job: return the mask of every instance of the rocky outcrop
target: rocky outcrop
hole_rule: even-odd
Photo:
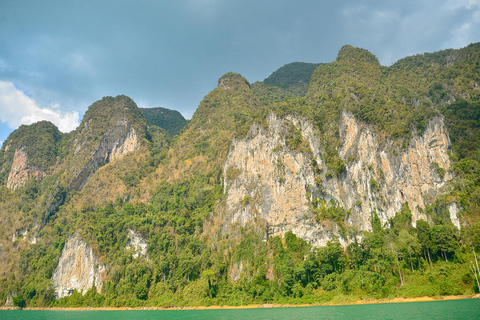
[[[24,239],[30,243],[31,244],[35,244],[37,243],[37,239],[36,232],[38,228],[38,226],[34,226],[32,231],[25,228],[19,229],[18,229],[13,233],[12,238],[12,242],[14,242],[20,239]],[[28,232],[31,231],[33,232]]]
[[[234,282],[240,279],[242,274],[243,267],[243,263],[241,261],[240,263],[234,262],[230,270],[229,275],[230,280]]]
[[[401,210],[403,203],[407,202],[412,213],[413,224],[419,219],[427,219],[424,211],[426,202],[433,199],[447,181],[453,179],[450,171],[451,163],[447,152],[450,146],[450,141],[443,120],[439,118],[435,118],[429,121],[423,135],[413,137],[406,148],[402,149],[395,147],[395,141],[387,141],[381,144],[379,138],[372,129],[354,118],[352,114],[344,113],[340,130],[343,146],[339,151],[339,155],[347,161],[346,173],[343,177],[329,180],[325,184],[325,191],[345,208],[351,208],[352,212],[349,218],[349,224],[358,226],[362,230],[370,230],[370,212],[375,211],[384,225]]]
[[[126,246],[126,249],[132,250],[132,256],[133,258],[137,258],[141,256],[146,258],[147,256],[147,243],[145,239],[141,236],[141,234],[129,229],[128,232],[128,237],[129,239]]]
[[[350,211],[345,222],[362,230],[371,230],[370,214],[375,211],[384,226],[388,226],[388,220],[401,210],[403,204],[408,202],[414,223],[419,219],[427,219],[424,211],[426,202],[432,200],[446,182],[452,178],[450,171],[451,164],[447,153],[450,143],[443,120],[438,117],[430,121],[423,135],[412,138],[406,148],[400,149],[394,141],[381,141],[376,133],[368,126],[360,122],[350,114],[344,112],[339,130],[342,144],[338,155],[346,161],[346,171],[337,177],[330,175],[321,155],[324,148],[312,124],[307,120],[290,116],[282,120],[272,114],[267,118],[268,130],[259,124],[253,124],[246,138],[234,141],[224,166],[226,202],[226,226],[254,222],[265,227],[268,235],[282,234],[288,230],[317,246],[323,246],[336,235],[345,246],[349,239],[342,239],[335,224],[317,221],[312,213],[312,200],[316,198],[335,203]],[[299,131],[308,148],[298,151],[288,146],[286,137],[292,126]]]
[[[7,180],[7,188],[14,190],[18,189],[24,185],[30,178],[43,179],[46,175],[43,171],[32,166],[29,166],[28,161],[28,156],[25,150],[21,147],[17,149],[16,148],[11,168]]]
[[[64,247],[57,266],[53,276],[53,285],[56,299],[65,297],[73,293],[74,289],[85,294],[94,285],[99,293],[102,287],[106,272],[106,266],[100,264],[99,260],[94,254],[92,248],[86,243],[76,234],[69,238]]]
[[[291,126],[296,124],[301,127],[302,135],[311,139],[318,150],[319,142],[315,141],[313,126],[308,122],[292,118],[282,120],[271,114],[268,118],[268,130],[257,124],[252,125],[246,139],[234,140],[224,167],[226,202],[226,228],[233,224],[245,225],[252,222],[267,229],[267,236],[281,234],[291,230],[297,235],[318,246],[324,245],[335,236],[339,236],[335,226],[325,227],[317,222],[311,212],[309,194],[318,193],[318,188],[315,179],[315,174],[311,165],[312,154],[299,152],[290,149],[286,144],[286,136]]]
[[[10,295],[8,295],[5,300],[4,308],[5,307],[13,307],[13,297]]]
[[[461,210],[461,207],[454,202],[448,206],[448,210],[451,222],[459,231],[461,228],[461,224],[459,218],[459,214]]]
[[[137,150],[140,145],[140,139],[132,125],[126,121],[120,120],[103,135],[102,139],[84,168],[79,173],[72,182],[70,188],[73,190],[81,190],[91,176],[102,166],[109,162],[120,158],[127,153]],[[81,144],[77,144],[74,150],[81,148]]]

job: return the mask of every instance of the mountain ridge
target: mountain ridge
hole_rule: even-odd
[[[328,301],[338,296],[386,297],[418,294],[439,295],[475,292],[475,284],[466,262],[472,254],[469,245],[479,246],[479,164],[475,157],[480,151],[480,129],[478,125],[480,44],[474,44],[462,49],[404,58],[390,67],[383,67],[369,51],[344,45],[335,61],[327,64],[291,64],[280,80],[250,84],[243,76],[229,71],[219,79],[218,86],[205,96],[189,122],[179,121],[175,131],[159,128],[159,122],[125,96],[106,97],[92,104],[76,131],[62,136],[47,122],[16,130],[1,148],[0,223],[6,227],[0,231],[0,298],[19,297],[29,305],[140,305],[238,304],[238,294],[245,295],[246,303],[281,301]],[[16,172],[28,169],[28,163],[41,164],[42,174],[32,175],[15,189],[5,186],[16,152],[22,159],[21,137],[37,126],[44,127],[48,143],[42,143],[41,155],[53,152],[55,160],[41,161],[27,152],[28,159]],[[67,265],[59,266],[58,261],[69,261],[74,257],[87,269],[102,266],[102,283],[91,281],[76,287]],[[134,256],[130,243],[141,243],[146,254]],[[52,288],[59,288],[64,298],[56,300]],[[298,90],[308,77],[308,90]],[[434,276],[441,284],[427,280]],[[174,123],[181,118],[175,112]]]

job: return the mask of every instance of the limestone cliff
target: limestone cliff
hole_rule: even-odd
[[[318,149],[319,143],[315,137],[313,127],[309,122],[291,118],[282,120],[271,114],[267,120],[269,129],[257,124],[252,125],[245,139],[239,140],[234,140],[224,167],[226,202],[226,208],[227,216],[225,226],[238,223],[243,226],[250,222],[264,225],[268,230],[269,235],[283,234],[287,231],[291,230],[298,236],[318,246],[323,245],[334,236],[339,236],[334,226],[328,230],[316,222],[310,210],[310,200],[306,194],[318,193],[319,189],[315,181],[315,174],[311,165],[312,155],[308,153],[297,152],[288,148],[285,137],[289,127],[296,123],[301,126],[302,135],[309,140],[312,150]]]
[[[100,264],[98,259],[94,254],[92,248],[86,243],[76,234],[69,238],[64,247],[56,269],[53,276],[53,284],[56,298],[62,298],[72,294],[74,290],[85,293],[94,285],[100,293],[106,273],[106,266]]]
[[[126,246],[126,249],[131,249],[132,251],[132,256],[133,258],[137,258],[141,256],[143,257],[147,257],[147,243],[145,239],[143,238],[141,234],[130,229],[128,231],[128,237],[129,239]]]
[[[460,230],[461,229],[461,225],[459,217],[459,213],[461,212],[461,208],[457,203],[453,202],[448,207],[449,216],[452,223],[456,228]]]
[[[26,183],[29,178],[35,178],[40,180],[44,178],[46,174],[41,170],[33,166],[29,165],[27,153],[22,147],[16,149],[10,171],[8,176],[6,186],[10,189],[15,190],[21,187]]]
[[[63,136],[56,126],[47,121],[41,121],[30,125],[23,125],[9,135],[5,142],[0,149],[0,184],[5,184],[9,189],[16,190],[24,186],[28,180],[33,178],[41,180],[54,171],[57,161],[58,146]]]
[[[73,180],[70,187],[73,190],[80,190],[88,180],[99,168],[107,163],[120,158],[126,153],[134,151],[138,149],[140,145],[140,139],[131,123],[123,120],[120,120],[105,133],[85,166],[76,176]],[[76,141],[75,151],[78,152],[82,147],[82,141]]]
[[[401,210],[403,203],[407,202],[412,212],[412,220],[427,219],[424,212],[425,204],[440,192],[442,186],[452,178],[450,171],[451,164],[447,153],[450,143],[443,120],[438,117],[430,121],[423,135],[413,137],[406,148],[395,147],[395,141],[384,141],[380,144],[380,139],[370,127],[360,122],[348,113],[344,112],[340,124],[340,134],[342,145],[338,155],[346,161],[346,171],[337,178],[327,174],[328,170],[322,158],[323,146],[312,123],[304,119],[291,116],[281,119],[272,114],[267,118],[268,130],[259,124],[253,124],[246,138],[234,141],[224,166],[226,202],[226,228],[233,223],[244,225],[251,222],[264,225],[270,235],[282,234],[288,230],[317,246],[323,245],[334,236],[340,236],[336,226],[327,222],[319,223],[312,213],[312,200],[316,198],[334,202],[349,211],[345,224],[355,226],[359,230],[371,230],[370,216],[372,211],[376,211],[384,227],[388,225],[388,220]],[[300,130],[302,137],[308,144],[310,150],[293,150],[286,144],[286,137],[291,126]],[[341,243],[346,244],[349,239],[340,239]]]
[[[450,171],[451,163],[447,152],[450,146],[450,141],[442,118],[435,118],[430,120],[422,136],[413,136],[405,150],[394,146],[394,141],[387,141],[380,144],[379,138],[372,129],[361,123],[348,113],[344,113],[340,129],[343,146],[338,152],[343,159],[353,159],[347,162],[347,171],[345,176],[339,179],[332,179],[326,182],[325,191],[344,207],[353,209],[349,219],[350,224],[359,226],[361,230],[370,230],[370,212],[376,211],[383,225],[387,224],[389,218],[394,217],[396,212],[400,211],[403,203],[407,202],[412,213],[413,224],[419,219],[427,219],[424,211],[426,201],[431,200],[452,177]]]

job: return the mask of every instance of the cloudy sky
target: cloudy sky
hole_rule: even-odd
[[[367,49],[378,57],[382,64],[388,65],[405,56],[449,48],[459,48],[480,40],[480,0],[435,0],[375,1],[347,0],[343,1],[297,0],[236,0],[106,1],[74,0],[70,1],[2,0],[0,4],[0,145],[20,124],[29,124],[44,119],[52,121],[64,132],[74,130],[90,104],[104,96],[129,95],[141,107],[164,107],[180,111],[186,118],[190,118],[203,97],[216,86],[219,76],[230,71],[241,73],[251,82],[261,81],[282,65],[295,61],[312,62],[332,62],[343,45],[348,44]]]

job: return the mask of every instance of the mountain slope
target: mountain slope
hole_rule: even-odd
[[[187,120],[176,110],[171,110],[164,108],[159,107],[157,108],[140,108],[145,118],[147,125],[152,126],[154,125],[164,129],[172,136],[177,135],[186,124]]]
[[[52,124],[43,123],[21,128],[11,135],[0,152],[1,175],[0,210],[0,298],[16,297],[31,306],[57,305],[132,306],[173,306],[214,304],[323,302],[334,299],[383,298],[398,296],[473,294],[476,286],[467,262],[473,257],[470,245],[480,246],[479,197],[480,183],[478,110],[480,105],[480,44],[474,44],[464,48],[405,58],[390,67],[381,66],[371,52],[350,46],[342,47],[335,62],[320,65],[295,63],[281,68],[263,83],[250,84],[242,75],[229,72],[219,79],[218,86],[205,96],[192,118],[175,137],[165,132],[148,111],[139,109],[129,97],[104,97],[90,107],[78,129],[67,135],[60,134]],[[28,178],[12,187],[8,182],[15,156],[20,159],[27,154],[23,167]],[[76,282],[74,275],[84,275],[88,281]],[[32,132],[41,132],[38,142]],[[32,168],[43,174],[30,174]]]
[[[279,87],[296,94],[302,96],[306,94],[310,81],[311,76],[314,71],[320,64],[307,63],[297,62],[287,64],[277,70],[262,82],[270,86],[274,86]]]

